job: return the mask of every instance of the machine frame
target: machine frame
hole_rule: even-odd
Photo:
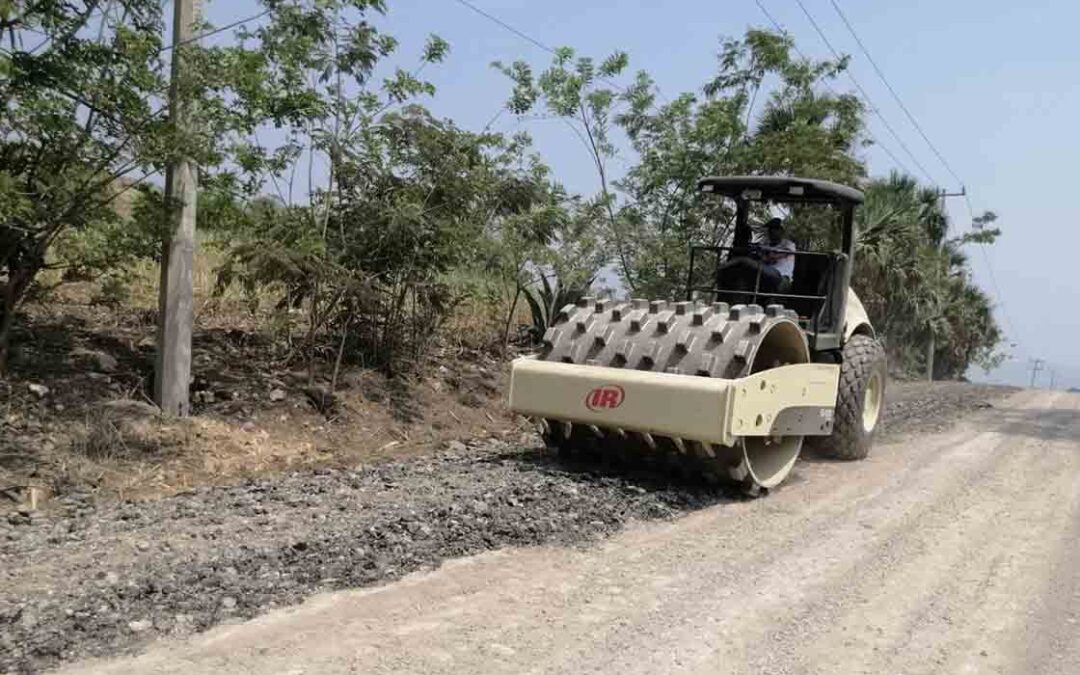
[[[798,251],[794,253],[797,269],[800,263],[814,261],[823,262],[820,280],[825,292],[764,292],[760,290],[760,276],[751,294],[750,303],[765,305],[776,303],[789,307],[795,303],[814,310],[799,316],[811,349],[815,352],[840,350],[846,337],[847,309],[854,257],[855,237],[854,209],[863,202],[863,194],[855,189],[827,181],[792,177],[758,176],[735,176],[730,177],[707,177],[699,181],[698,188],[701,193],[718,195],[732,199],[736,206],[734,233],[731,246],[714,246],[695,244],[691,246],[686,292],[688,301],[701,293],[711,294],[718,300],[733,300],[735,295],[745,295],[745,291],[722,287],[719,278],[721,262],[746,253],[750,250],[753,230],[748,222],[753,202],[788,204],[819,204],[835,207],[840,213],[841,245],[839,252]],[[713,284],[706,286],[694,284],[698,258],[705,252],[715,253],[717,261]]]

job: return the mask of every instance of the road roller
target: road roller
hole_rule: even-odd
[[[734,484],[750,495],[777,487],[789,475],[805,444],[824,457],[853,461],[867,457],[882,414],[887,376],[885,352],[851,283],[855,250],[855,211],[864,198],[858,189],[822,180],[782,176],[728,176],[702,178],[697,186],[701,199],[725,200],[715,211],[734,217],[722,245],[691,245],[684,300],[583,298],[562,308],[544,333],[539,351],[511,362],[510,409],[533,420],[547,445],[564,452],[617,457],[627,461],[655,462],[704,479]],[[774,246],[760,236],[761,223],[780,210],[814,234],[801,245]]]

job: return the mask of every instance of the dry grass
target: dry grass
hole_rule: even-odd
[[[220,294],[215,294],[218,269],[224,261],[224,256],[212,241],[202,241],[194,259],[193,280],[196,325],[201,328],[223,327],[244,330],[258,330],[282,321],[272,307],[281,296],[279,289],[272,287],[261,288],[253,302],[237,286],[227,288]],[[461,302],[443,324],[442,338],[465,349],[502,351],[506,317],[512,301],[502,293],[496,293],[499,298],[470,297]],[[143,261],[135,266],[123,305],[128,309],[156,312],[158,304],[159,267],[152,261]],[[100,284],[96,282],[75,282],[60,286],[55,293],[56,300],[76,304],[92,304],[101,294]],[[510,327],[511,342],[519,333],[519,328],[531,325],[531,316],[525,298],[519,298]],[[59,279],[50,279],[50,284]]]
[[[197,324],[203,327],[226,326],[243,329],[254,328],[268,321],[270,308],[279,296],[274,288],[262,288],[258,293],[253,307],[251,301],[237,286],[227,288],[219,295],[214,294],[217,283],[217,271],[224,260],[222,253],[210,243],[203,242],[194,258],[193,275],[194,304]],[[133,280],[129,287],[129,299],[126,304],[130,307],[147,310],[156,310],[158,303],[159,267],[151,261],[143,261],[134,268]]]
[[[120,459],[130,459],[153,449],[153,445],[148,445],[144,436],[125,433],[122,422],[100,409],[88,413],[82,429],[78,431],[72,442],[72,450],[74,454],[96,461],[104,461]]]
[[[505,407],[504,395],[507,378],[506,363],[453,345],[442,346],[421,378],[406,381],[355,368],[342,374],[338,396],[340,414],[329,420],[312,408],[301,389],[303,374],[238,370],[234,400],[220,399],[190,419],[161,417],[154,406],[132,399],[127,382],[139,382],[139,373],[130,371],[137,353],[121,358],[120,370],[105,381],[99,374],[83,372],[77,363],[59,369],[63,356],[51,351],[34,352],[55,365],[45,370],[21,373],[0,389],[0,486],[31,485],[54,494],[88,489],[104,497],[128,499],[167,495],[201,485],[228,483],[287,471],[326,467],[346,468],[438,451],[450,441],[521,434],[522,428]],[[245,350],[265,349],[255,343],[238,351],[212,352],[213,360],[204,366],[210,372],[225,372],[219,361],[226,358],[245,364],[258,364]],[[76,314],[73,307],[52,307],[46,318],[52,321],[57,313],[94,322],[113,314],[99,311]],[[76,345],[111,332],[95,323],[70,336]],[[285,401],[270,401],[268,383],[279,378],[288,395]],[[44,383],[52,392],[40,401],[28,390],[27,382]],[[114,344],[138,342],[138,331]],[[24,363],[36,368],[45,362],[37,358]]]
[[[253,308],[250,299],[237,287],[226,288],[220,295],[216,295],[217,271],[225,258],[212,241],[202,241],[196,253],[193,268],[194,303],[197,323],[204,327],[213,325],[249,329],[267,322],[270,308],[277,297],[274,288],[260,289]],[[40,287],[54,289],[45,300],[78,305],[110,304],[104,301],[110,294],[103,291],[103,285],[109,281],[77,281],[61,283],[61,273],[55,269],[39,273],[37,282]],[[124,309],[156,313],[158,302],[158,292],[160,269],[155,261],[143,260],[131,268],[130,281],[127,285],[120,303]]]
[[[153,412],[132,415],[96,409],[81,424],[65,432],[71,441],[58,443],[48,462],[51,466],[50,490],[59,493],[78,487],[95,489],[100,495],[125,499],[151,498],[171,494],[201,485],[231,483],[249,478],[320,467],[352,468],[358,465],[429,453],[444,447],[448,441],[489,436],[502,437],[521,433],[521,428],[503,408],[501,389],[476,395],[467,402],[447,385],[433,380],[417,385],[415,405],[424,411],[423,419],[404,421],[397,419],[390,400],[370,401],[358,392],[343,396],[347,417],[330,423],[300,408],[263,416],[255,423],[200,417],[170,420]],[[121,401],[123,407],[153,408],[136,403]]]
[[[499,357],[508,306],[477,298],[463,303],[445,325],[437,348],[411,381],[390,380],[375,372],[354,369],[343,372],[338,393],[342,414],[329,421],[310,407],[300,389],[303,372],[282,371],[266,342],[271,293],[265,291],[254,314],[243,294],[232,288],[220,297],[213,297],[220,254],[204,246],[195,260],[196,338],[196,372],[225,388],[226,396],[188,420],[166,419],[136,399],[143,398],[152,367],[152,339],[157,302],[158,267],[148,262],[138,268],[121,307],[94,306],[91,301],[101,289],[93,282],[66,284],[45,302],[28,304],[30,355],[0,395],[0,485],[33,484],[39,493],[89,489],[105,497],[150,498],[208,484],[228,483],[278,472],[331,466],[340,468],[433,452],[453,440],[520,434],[523,429],[505,407],[506,361]],[[71,361],[71,352],[80,346],[107,352],[120,360],[120,370],[103,379]],[[35,400],[26,390],[26,382],[42,382],[53,391],[46,400]],[[289,396],[284,402],[269,402],[268,393],[280,379]],[[511,328],[531,323],[527,304],[520,302]],[[234,333],[253,337],[261,331],[264,341],[232,341]]]
[[[506,316],[511,304],[505,300],[493,303],[479,298],[471,298],[459,304],[452,315],[446,321],[444,332],[448,339],[465,348],[501,352],[504,346],[503,342],[506,325]],[[522,299],[517,305],[510,323],[509,341],[513,342],[519,333],[519,328],[531,326],[532,320],[527,303]]]
[[[264,429],[246,427],[226,421],[207,418],[174,419],[159,415],[153,407],[135,401],[118,400],[92,409],[81,423],[60,432],[54,450],[38,459],[47,469],[48,480],[44,484],[51,493],[62,493],[74,489],[90,489],[102,496],[123,499],[140,499],[172,494],[195,486],[230,482],[283,471],[328,464],[333,453],[317,450],[314,442],[293,437],[279,438]]]

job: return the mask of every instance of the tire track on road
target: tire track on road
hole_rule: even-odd
[[[1014,661],[1016,650],[1003,639],[1024,629],[1007,620],[1021,616],[1012,598],[1039,595],[1038,581],[1044,577],[1057,550],[1055,533],[1068,529],[1069,520],[1075,513],[1080,462],[1066,444],[1030,439],[1007,449],[1009,459],[979,481],[971,483],[955,501],[936,505],[929,515],[883,547],[880,557],[858,565],[860,580],[850,588],[836,588],[833,597],[844,597],[847,608],[813,617],[809,623],[825,629],[799,653],[791,672],[813,672],[833,654],[845,653],[850,672],[983,672]]]

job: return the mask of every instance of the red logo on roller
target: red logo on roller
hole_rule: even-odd
[[[620,387],[616,385],[608,385],[596,388],[589,392],[585,398],[585,404],[588,409],[595,412],[618,408],[622,403],[624,399],[624,390]]]

